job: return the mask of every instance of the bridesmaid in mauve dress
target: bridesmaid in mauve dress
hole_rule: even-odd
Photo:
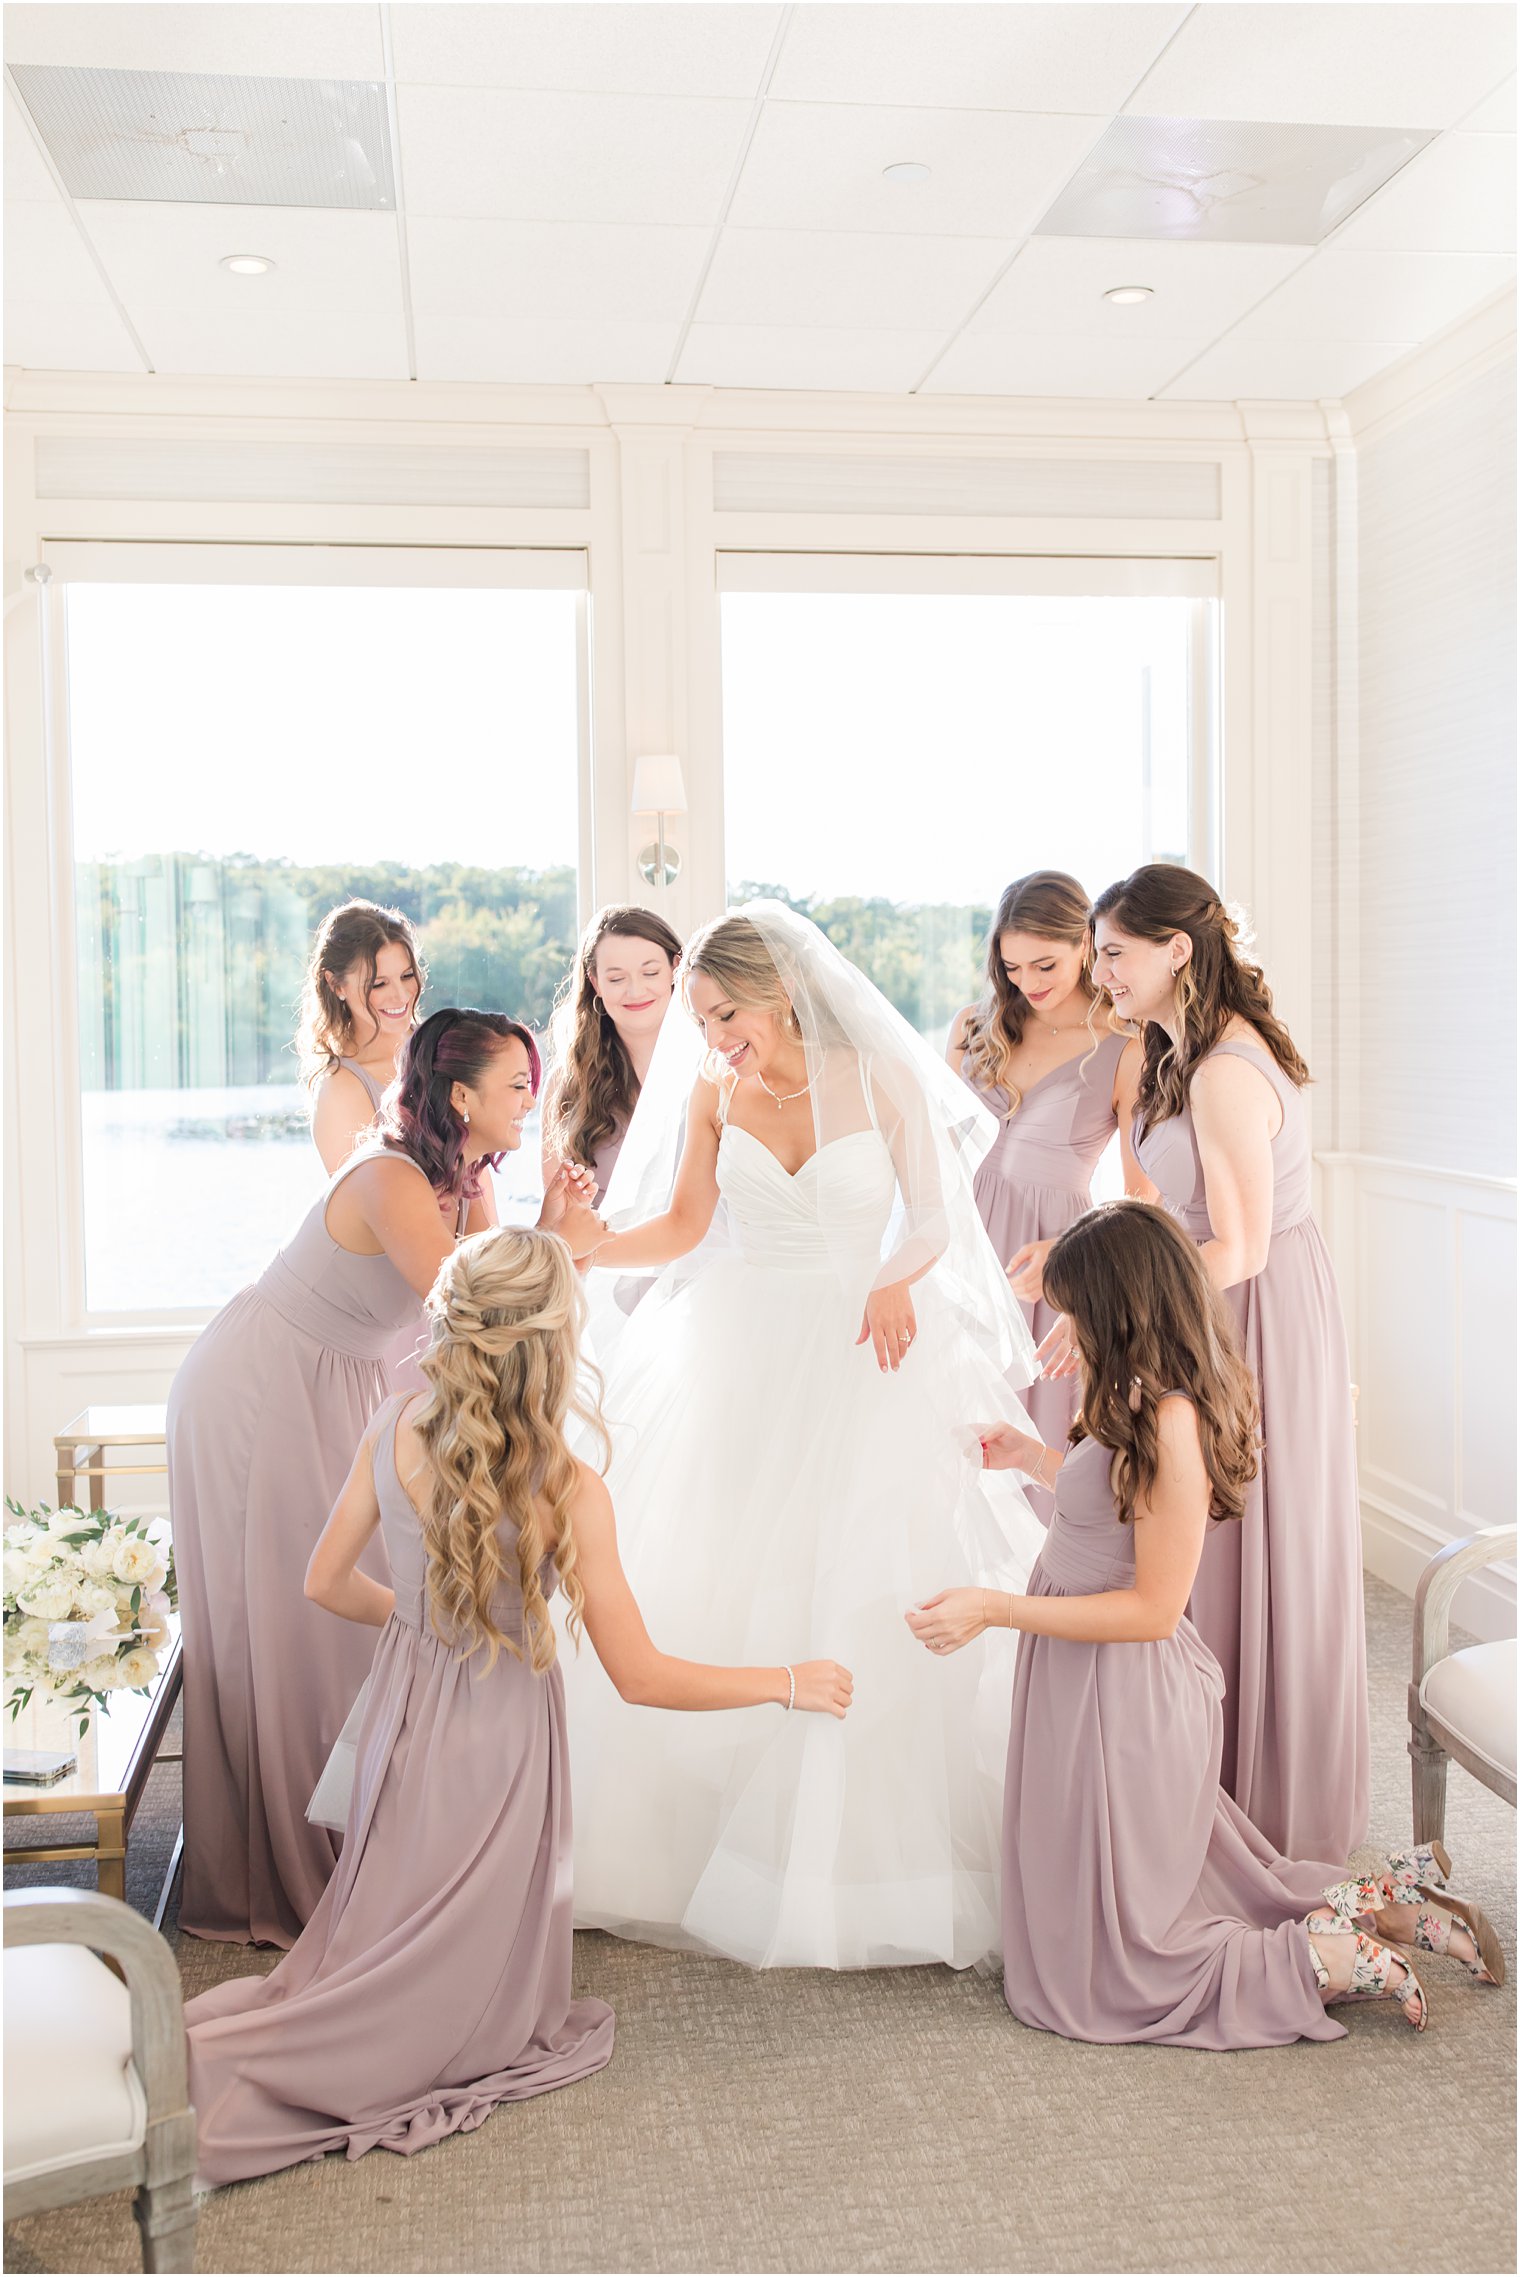
[[[1390,1998],[1418,2030],[1426,2023],[1426,1993],[1398,1944],[1415,1941],[1422,1909],[1415,1884],[1432,1857],[1393,1860],[1355,1881],[1338,1855],[1283,1855],[1220,1785],[1222,1673],[1184,1610],[1211,1519],[1216,1537],[1238,1527],[1257,1458],[1255,1384],[1236,1347],[1229,1312],[1180,1227],[1157,1206],[1130,1200],[1102,1204],[1057,1241],[1046,1266],[1047,1290],[1069,1320],[1080,1358],[1083,1404],[1076,1445],[1061,1456],[1053,1520],[1026,1596],[953,1589],[908,1613],[909,1625],[934,1652],[952,1652],[990,1626],[1020,1629],[1004,1807],[1002,1910],[1006,2000],[1020,2022],[1074,2039],[1230,2050],[1344,2036],[1325,2008],[1336,2000]],[[988,1465],[1028,1470],[1032,1452],[1027,1435],[1001,1424],[983,1440]],[[1476,1954],[1465,1928],[1446,1911],[1440,1946],[1470,1967]],[[1320,1735],[1329,1759],[1355,1746],[1355,1735],[1332,1723]]]
[[[333,1868],[335,1839],[303,1815],[313,1784],[366,1672],[366,1639],[332,1631],[303,1599],[305,1564],[359,1438],[387,1392],[382,1359],[420,1304],[455,1236],[440,1216],[441,1197],[476,1211],[482,1164],[518,1144],[538,1075],[530,1034],[499,1014],[436,1012],[409,1043],[390,1125],[374,1148],[348,1161],[262,1276],[207,1324],[174,1379],[167,1412],[169,1485],[185,1647],[185,1878],[180,1926],[199,1937],[290,1945],[314,1907]],[[564,1181],[544,1207],[587,1250],[602,1229]]]
[[[594,1472],[570,1456],[562,1436],[576,1381],[580,1291],[567,1246],[538,1232],[504,1228],[465,1242],[444,1264],[431,1305],[434,1327],[426,1362],[433,1398],[391,1400],[367,1435],[312,1560],[306,1590],[368,1645],[379,1627],[341,1859],[302,1937],[268,1977],[227,1981],[186,2006],[201,2186],[222,2184],[342,2150],[351,2160],[378,2146],[406,2155],[484,2122],[494,2107],[584,2079],[611,2059],[614,2015],[602,2001],[572,1998],[571,1809],[563,1689],[546,1602],[560,1582],[620,1690],[652,1705],[712,1709],[774,1702],[843,1715],[851,1680],[832,1662],[733,1671],[670,1659],[652,1646],[622,1574],[607,1492]],[[378,1522],[394,1588],[365,1577],[357,1563]],[[456,1453],[464,1437],[497,1452],[483,1481]]]
[[[1311,1142],[1302,1091],[1309,1072],[1274,1010],[1264,979],[1239,951],[1237,926],[1205,880],[1175,866],[1154,864],[1104,892],[1094,907],[1099,976],[1123,1018],[1146,1023],[1136,1153],[1162,1199],[1197,1242],[1211,1279],[1226,1292],[1261,1399],[1263,1462],[1240,1526],[1218,1530],[1206,1545],[1192,1597],[1192,1619],[1225,1673],[1224,1786],[1266,1835],[1290,1855],[1343,1859],[1366,1837],[1370,1766],[1360,1523],[1348,1350],[1330,1255],[1311,1209]]]
[[[573,967],[556,1008],[542,1122],[545,1181],[562,1162],[586,1163],[597,1179],[596,1206],[602,1205],[674,992],[682,943],[663,918],[637,906],[611,905],[597,911],[581,937]]]
[[[1152,1192],[1132,1153],[1131,1134],[1140,1061],[1139,1045],[1110,1028],[1110,1011],[1094,990],[1090,975],[1088,895],[1076,879],[1059,871],[1039,871],[1010,883],[1002,895],[987,941],[987,991],[952,1023],[947,1059],[999,1121],[999,1139],[976,1173],[974,1193],[984,1224],[1027,1314],[1037,1346],[1056,1324],[1040,1290],[1040,1267],[1053,1239],[1091,1205],[1093,1173],[1113,1137],[1119,1136],[1127,1192]],[[1076,1411],[1076,1387],[1070,1379],[1039,1378],[1020,1393],[1040,1439],[1052,1447],[1063,1446]],[[1031,1483],[1030,1505],[1047,1524],[1052,1507],[1048,1484]]]

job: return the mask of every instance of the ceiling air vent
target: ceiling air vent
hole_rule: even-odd
[[[385,92],[378,82],[293,80],[30,65],[13,67],[13,76],[70,194],[79,199],[388,210],[395,200]]]
[[[1433,138],[1426,132],[1364,127],[1125,117],[1114,121],[1038,225],[1039,235],[1317,245]]]

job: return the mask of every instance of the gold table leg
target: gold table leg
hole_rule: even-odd
[[[97,1850],[97,1885],[101,1893],[125,1901],[125,1826],[123,1812],[97,1812],[98,1833]]]

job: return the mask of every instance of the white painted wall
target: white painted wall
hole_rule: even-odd
[[[1360,1385],[1360,1456],[1369,1565],[1407,1589],[1440,1542],[1514,1517],[1515,1497],[1515,1028],[1513,1002],[1515,836],[1515,361],[1511,299],[1347,402],[1355,488],[1343,534],[1354,547],[1354,617],[1338,647],[1352,731],[1337,753],[1343,798],[1327,810],[1354,854],[1357,966],[1346,974],[1357,1017],[1341,1027],[1334,1140],[1321,1158]],[[1514,1633],[1514,1580],[1508,1571],[1465,1592],[1458,1614],[1487,1633]]]

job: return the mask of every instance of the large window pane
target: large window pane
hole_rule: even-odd
[[[580,712],[578,598],[573,592],[424,588],[71,583],[66,596],[78,955],[87,1306],[99,1313],[214,1307],[259,1270],[321,1184],[293,1048],[298,998],[313,929],[333,903],[358,895],[399,906],[418,925],[431,974],[424,1008],[464,1001],[544,1020],[575,939]],[[508,1173],[503,1211],[527,1202],[537,1168],[531,1139]]]
[[[1066,868],[1094,892],[1146,859],[1188,858],[1189,629],[1197,604],[1184,599],[1040,598],[959,594],[728,592],[722,602],[726,841],[730,899],[772,891],[806,909],[921,1031],[942,1045],[953,1012],[977,993],[985,933],[1001,886],[1032,868]]]

